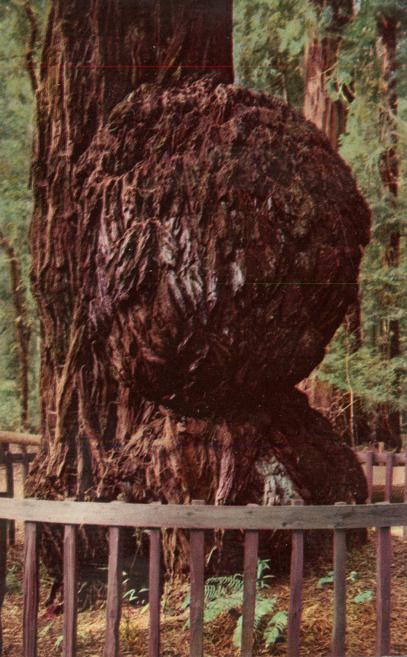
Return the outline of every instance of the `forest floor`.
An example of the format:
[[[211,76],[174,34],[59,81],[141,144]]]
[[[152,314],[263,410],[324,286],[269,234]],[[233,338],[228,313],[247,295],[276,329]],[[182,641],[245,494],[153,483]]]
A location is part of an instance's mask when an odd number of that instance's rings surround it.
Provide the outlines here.
[[[354,657],[374,655],[375,631],[375,532],[371,530],[366,546],[350,551],[348,559],[348,602],[347,606],[348,636],[347,655]],[[328,655],[332,625],[333,586],[330,582],[321,586],[320,579],[328,574],[331,566],[322,555],[320,561],[306,567],[304,580],[301,654],[305,657],[320,657]],[[22,657],[22,594],[21,589],[23,549],[21,543],[10,549],[7,578],[8,590],[3,609],[4,657]],[[186,626],[189,610],[182,607],[187,593],[187,584],[177,582],[165,587],[162,612],[162,657],[183,657],[188,655],[188,630]],[[407,655],[407,542],[396,535],[393,540],[392,583],[392,644],[391,655]],[[145,607],[137,608],[124,601],[121,626],[121,656],[143,657],[147,655],[148,613]],[[239,651],[233,646],[232,637],[239,611],[233,609],[205,625],[204,653],[206,657],[237,657]],[[102,657],[105,621],[105,608],[96,610],[80,612],[78,622],[78,654],[82,657]],[[62,653],[62,634],[63,616],[51,614],[42,605],[39,616],[39,657],[59,657]],[[262,592],[262,596],[277,596],[276,610],[286,611],[288,607],[289,589],[287,576],[271,579],[271,586]],[[260,636],[256,642],[254,654],[258,657],[268,655],[286,655],[286,636],[281,641],[271,648],[266,648]],[[45,573],[41,575],[41,599],[43,604],[49,587]],[[355,597],[363,593],[361,602],[355,601]]]

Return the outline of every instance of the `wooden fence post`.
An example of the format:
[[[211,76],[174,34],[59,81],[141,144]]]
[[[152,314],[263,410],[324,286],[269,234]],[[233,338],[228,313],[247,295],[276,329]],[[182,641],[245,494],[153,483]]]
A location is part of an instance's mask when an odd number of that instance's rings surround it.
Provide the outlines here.
[[[0,519],[0,657],[3,655],[3,648],[2,615],[2,609],[6,588],[7,557],[7,534],[8,524],[6,520]]]
[[[242,614],[241,653],[241,657],[252,657],[253,652],[254,634],[254,626],[256,599],[257,569],[259,534],[258,530],[245,530],[244,555],[243,605]],[[257,508],[257,504],[249,504],[248,507]]]
[[[77,613],[77,566],[76,547],[77,529],[75,525],[65,525],[64,530],[64,626],[63,653],[64,657],[76,657]]]
[[[191,529],[190,532],[190,657],[203,657],[203,632],[204,610],[204,530]],[[205,500],[192,500],[192,504],[205,504]]]
[[[107,602],[106,615],[106,636],[104,650],[104,657],[119,657],[119,630],[121,613],[122,593],[122,570],[121,531],[119,527],[109,527],[109,545]]]
[[[391,568],[392,550],[391,527],[381,527],[377,529],[377,588],[376,599],[377,621],[376,646],[376,657],[381,657],[390,654],[391,586]]]
[[[31,522],[25,522],[24,570],[23,583],[23,657],[37,657],[37,626],[39,595],[39,565],[38,552],[39,534],[40,530],[38,524]]]
[[[342,529],[334,529],[334,619],[332,639],[332,657],[345,657],[346,620],[346,530]],[[334,506],[341,506],[346,505],[344,502],[338,502]]]
[[[290,573],[290,595],[288,621],[288,646],[287,651],[288,657],[298,657],[300,653],[300,631],[302,603],[303,574],[304,544],[304,534],[303,530],[292,530],[292,537],[291,558]],[[294,499],[291,504],[299,506],[304,504],[303,499]]]
[[[160,562],[161,548],[160,533],[160,529],[150,529],[149,569],[149,657],[159,657],[160,653]]]

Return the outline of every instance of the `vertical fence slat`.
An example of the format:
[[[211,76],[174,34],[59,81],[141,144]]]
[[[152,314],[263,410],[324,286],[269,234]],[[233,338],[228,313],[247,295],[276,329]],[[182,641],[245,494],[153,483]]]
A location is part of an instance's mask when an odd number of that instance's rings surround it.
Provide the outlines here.
[[[64,629],[63,652],[64,657],[76,657],[77,614],[77,568],[76,547],[77,529],[75,525],[65,525],[64,530]]]
[[[244,555],[244,570],[243,593],[242,623],[241,644],[241,657],[252,657],[254,637],[254,625],[256,597],[257,564],[258,554],[259,532],[255,530],[245,530]],[[257,507],[257,505],[248,504],[249,507]]]
[[[334,618],[332,640],[332,657],[345,657],[346,624],[346,531],[342,529],[336,529],[334,532]],[[337,503],[337,505],[342,505],[345,503]]]
[[[202,657],[203,653],[203,630],[204,608],[204,530],[191,529],[190,532],[190,657]],[[192,504],[204,504],[204,500],[192,500]]]
[[[159,657],[160,651],[160,553],[161,549],[160,542],[160,529],[150,529],[149,576],[149,657]]]
[[[39,566],[38,551],[39,527],[36,523],[30,522],[25,522],[25,538],[24,561],[23,590],[23,657],[37,657],[37,626],[39,595]]]
[[[8,524],[6,520],[2,519],[0,521],[0,657],[3,655],[3,639],[2,616],[2,609],[6,588],[7,555],[7,534]]]
[[[122,566],[121,543],[121,531],[119,527],[109,527],[109,547],[108,570],[107,611],[106,609],[106,634],[104,652],[104,657],[118,657],[119,653],[119,630],[121,614],[122,590]]]
[[[374,454],[373,450],[366,451],[366,476],[368,492],[367,503],[372,503],[373,485],[373,474]]]
[[[384,500],[387,502],[391,502],[392,492],[393,474],[394,456],[392,452],[386,452],[385,476],[385,491]]]
[[[304,547],[304,532],[301,530],[292,530],[292,537],[291,559],[290,572],[290,595],[288,621],[288,644],[287,653],[288,657],[298,657],[300,653],[300,631],[302,603],[303,573]],[[292,501],[293,505],[303,505],[304,503],[302,499]]]
[[[391,531],[391,527],[384,527],[382,528],[377,528],[377,586],[376,599],[377,621],[376,646],[376,656],[379,657],[390,654],[390,625],[391,603],[391,564],[392,554]]]

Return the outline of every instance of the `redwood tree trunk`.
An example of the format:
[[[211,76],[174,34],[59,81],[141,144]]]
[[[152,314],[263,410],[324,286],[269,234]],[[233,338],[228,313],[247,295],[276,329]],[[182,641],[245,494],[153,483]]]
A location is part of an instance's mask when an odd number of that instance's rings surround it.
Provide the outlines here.
[[[29,491],[39,497],[177,502],[200,498],[210,503],[285,503],[298,496],[315,503],[365,499],[364,475],[351,451],[340,443],[328,424],[293,387],[321,360],[325,347],[355,296],[360,249],[367,241],[369,214],[344,163],[296,113],[278,101],[233,87],[231,0],[139,0],[135,2],[112,0],[54,0],[42,58],[36,151],[33,169],[35,204],[31,233],[34,290],[39,308],[43,339],[41,384],[43,449],[32,470]],[[170,569],[184,566],[188,547],[182,533],[166,535],[165,562]],[[59,538],[49,531],[46,554],[52,568],[59,550]],[[82,552],[90,562],[101,549],[88,535]],[[361,218],[355,231],[353,216]]]

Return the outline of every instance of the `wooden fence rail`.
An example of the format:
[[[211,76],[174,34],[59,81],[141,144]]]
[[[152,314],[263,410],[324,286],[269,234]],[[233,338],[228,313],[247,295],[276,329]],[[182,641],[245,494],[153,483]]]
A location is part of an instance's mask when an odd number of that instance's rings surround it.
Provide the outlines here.
[[[364,505],[304,506],[299,504],[283,507],[234,506],[226,507],[205,505],[199,500],[190,505],[132,504],[121,502],[104,503],[63,501],[19,500],[0,497],[0,600],[4,586],[7,543],[1,530],[7,520],[17,520],[25,522],[23,657],[37,657],[37,621],[39,592],[38,569],[38,540],[41,523],[56,523],[64,525],[64,657],[76,657],[77,586],[76,577],[76,526],[84,524],[106,526],[109,530],[107,613],[104,657],[119,657],[119,628],[121,608],[121,527],[142,527],[150,530],[149,619],[148,657],[160,657],[160,592],[159,581],[160,529],[165,528],[190,529],[190,657],[203,657],[204,567],[204,529],[240,529],[245,532],[244,551],[244,582],[241,656],[253,656],[253,622],[256,600],[256,570],[259,532],[263,530],[284,529],[293,532],[291,567],[292,588],[289,605],[288,640],[288,657],[298,657],[300,653],[301,594],[303,575],[303,531],[309,529],[334,529],[334,627],[332,641],[332,655],[345,657],[346,530],[354,528],[377,527],[377,623],[376,656],[389,655],[390,648],[391,554],[391,525],[407,525],[407,503],[393,504],[384,503]]]

